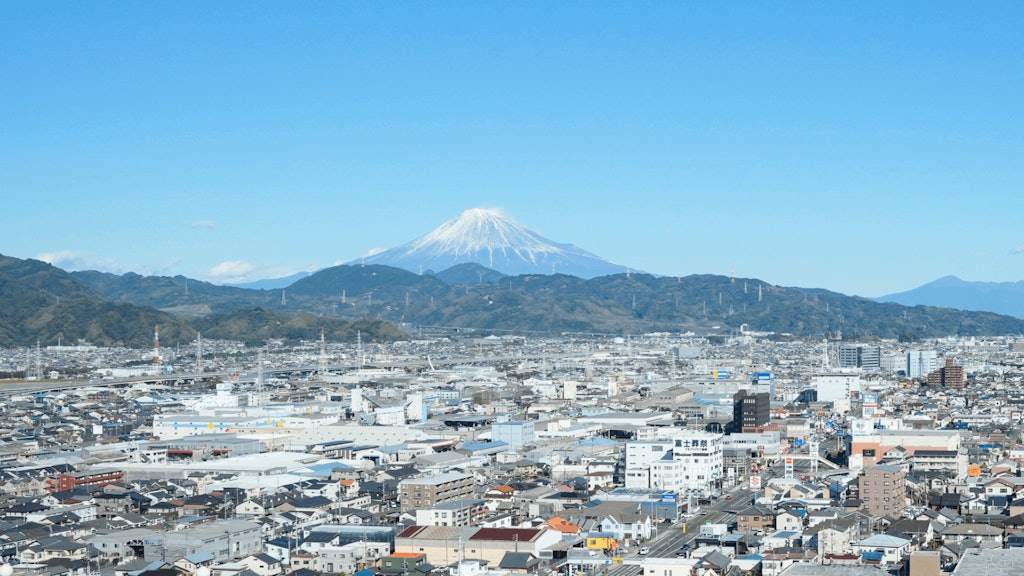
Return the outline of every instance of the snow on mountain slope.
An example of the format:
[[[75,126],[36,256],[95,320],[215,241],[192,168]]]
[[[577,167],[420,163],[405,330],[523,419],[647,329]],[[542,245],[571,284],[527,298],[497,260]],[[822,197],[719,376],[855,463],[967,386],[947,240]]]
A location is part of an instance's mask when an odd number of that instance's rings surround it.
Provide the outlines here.
[[[474,208],[463,212],[427,234],[404,245],[365,258],[362,262],[398,267],[416,272],[429,270],[442,271],[454,265],[473,262],[506,274],[540,274],[563,273],[585,278],[625,272],[627,268],[605,260],[572,245],[555,243],[524,227],[495,209]]]

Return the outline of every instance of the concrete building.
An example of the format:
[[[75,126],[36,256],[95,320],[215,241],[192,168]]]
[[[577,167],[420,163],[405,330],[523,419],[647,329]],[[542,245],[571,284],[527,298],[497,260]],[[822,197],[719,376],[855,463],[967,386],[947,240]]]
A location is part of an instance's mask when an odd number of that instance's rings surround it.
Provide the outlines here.
[[[936,351],[911,350],[907,354],[907,359],[906,372],[907,376],[914,378],[923,377],[938,368],[938,356]]]
[[[722,434],[693,431],[680,431],[672,439],[656,441],[632,441],[626,443],[626,474],[625,487],[632,489],[655,489],[676,492],[684,492],[688,490],[707,490],[722,481],[724,463]]]
[[[899,466],[873,466],[865,469],[860,479],[860,498],[863,503],[863,510],[872,516],[879,517],[886,516],[895,518],[900,516],[906,507],[906,496],[905,473]]]
[[[874,465],[881,461],[889,450],[899,447],[903,448],[909,456],[919,450],[959,452],[961,437],[958,430],[879,430],[866,428],[862,429],[854,427],[851,445],[849,467],[853,470],[859,470]]]
[[[861,344],[842,344],[839,348],[839,368],[861,368],[865,370],[879,370],[881,367],[880,359],[881,355],[880,346]]]
[[[927,378],[929,386],[952,388],[964,388],[966,384],[965,369],[961,366],[954,365],[953,359],[946,359],[945,365],[937,370],[928,373]]]
[[[487,500],[481,499],[467,499],[463,500],[454,500],[437,504],[431,507],[420,508],[415,511],[417,525],[430,526],[477,526],[490,514],[490,510],[485,506]]]
[[[399,497],[402,513],[422,508],[428,508],[440,503],[469,498],[472,496],[474,483],[473,476],[459,473],[445,473],[423,478],[407,479],[399,483]]]
[[[769,392],[752,393],[746,390],[740,390],[733,397],[733,421],[730,428],[734,432],[755,432],[760,431],[770,422],[770,406],[771,398]]]
[[[535,423],[532,421],[509,421],[507,422],[497,422],[492,425],[492,440],[504,442],[513,450],[523,447],[525,445],[534,443],[536,438],[535,431]]]
[[[682,490],[706,490],[719,484],[723,476],[723,434],[687,431],[673,438],[673,451],[674,459],[683,465],[683,473],[680,482]]]

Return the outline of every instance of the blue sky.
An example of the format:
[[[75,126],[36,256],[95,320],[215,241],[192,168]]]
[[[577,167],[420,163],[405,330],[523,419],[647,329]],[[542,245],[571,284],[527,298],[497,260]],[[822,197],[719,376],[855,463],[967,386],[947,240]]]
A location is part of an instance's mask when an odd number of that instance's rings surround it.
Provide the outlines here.
[[[951,273],[968,280],[1024,281],[1024,2],[931,2],[73,2],[11,2],[0,20],[0,181],[5,213],[0,254],[48,260],[64,268],[182,275],[221,283],[266,278],[342,263],[414,239],[469,207],[498,207],[529,228],[634,268],[665,275],[722,274],[873,297],[903,291]]]

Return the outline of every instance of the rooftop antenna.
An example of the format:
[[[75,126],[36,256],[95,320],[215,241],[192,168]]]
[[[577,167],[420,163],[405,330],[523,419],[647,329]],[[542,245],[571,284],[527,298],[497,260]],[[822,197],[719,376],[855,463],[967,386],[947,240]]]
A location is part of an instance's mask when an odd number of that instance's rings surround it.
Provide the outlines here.
[[[159,327],[157,323],[154,329],[154,357],[153,364],[159,366],[161,363],[160,355],[159,336]]]

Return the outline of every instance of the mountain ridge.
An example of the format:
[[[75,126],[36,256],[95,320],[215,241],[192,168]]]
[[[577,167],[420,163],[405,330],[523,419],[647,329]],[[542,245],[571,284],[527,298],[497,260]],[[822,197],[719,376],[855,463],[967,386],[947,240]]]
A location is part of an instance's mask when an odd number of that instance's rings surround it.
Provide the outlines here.
[[[1024,320],[985,312],[970,312],[923,306],[909,307],[817,289],[777,286],[758,280],[704,274],[681,277],[660,277],[648,274],[622,273],[586,279],[563,274],[492,275],[491,282],[480,282],[489,271],[477,266],[460,266],[449,275],[458,282],[448,284],[441,279],[449,274],[416,274],[403,269],[375,264],[337,266],[321,270],[281,290],[269,291],[224,287],[178,278],[83,274],[85,278],[103,279],[92,287],[120,299],[118,306],[135,306],[132,302],[144,302],[161,309],[210,308],[209,319],[173,317],[148,307],[147,318],[133,323],[130,341],[146,345],[154,323],[178,323],[187,334],[200,326],[241,339],[311,332],[315,317],[323,324],[374,319],[411,331],[416,326],[442,327],[488,332],[633,334],[654,331],[716,333],[745,329],[801,337],[843,334],[844,338],[877,337],[907,340],[954,335],[1003,335],[1024,333]],[[15,295],[36,296],[17,304],[24,313],[18,326],[4,325],[0,315],[0,343],[24,343],[26,338],[50,340],[61,325],[51,322],[54,296],[33,288],[14,290]],[[44,265],[54,279],[39,278],[39,265],[23,267],[28,284],[56,285],[78,281],[69,273]],[[135,314],[109,310],[110,303],[99,302],[95,312],[83,308],[79,322]],[[21,281],[9,276],[3,287],[18,286]],[[343,333],[342,324],[331,325],[332,332]],[[76,335],[69,328],[64,334],[69,339]],[[96,301],[107,295],[96,293],[91,297]],[[273,326],[256,328],[261,320]],[[11,302],[0,299],[0,306],[10,306]],[[393,337],[380,330],[379,338]]]
[[[879,297],[874,300],[881,302],[892,302],[908,306],[915,306],[919,305],[945,307],[973,311],[984,311],[1007,315],[1024,319],[1024,281],[995,282],[981,281],[966,281],[952,275],[947,275],[911,290]]]

